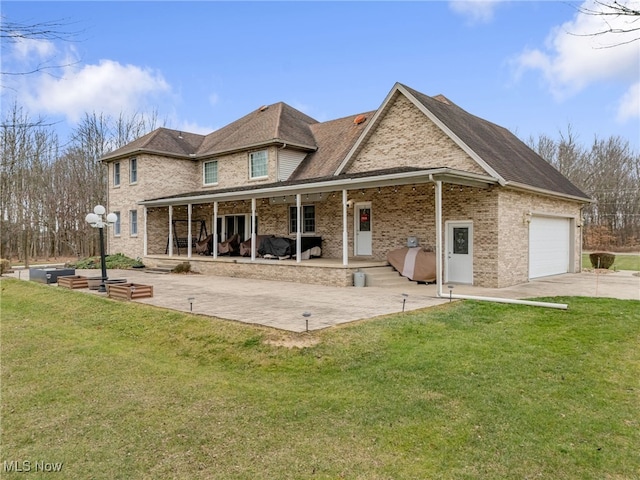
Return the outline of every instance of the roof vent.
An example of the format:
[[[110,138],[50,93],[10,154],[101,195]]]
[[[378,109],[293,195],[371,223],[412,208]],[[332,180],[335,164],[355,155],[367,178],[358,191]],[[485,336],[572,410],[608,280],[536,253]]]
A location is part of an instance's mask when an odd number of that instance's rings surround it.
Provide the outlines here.
[[[440,94],[435,96],[432,98],[442,103],[447,105],[451,105],[451,103],[444,95]]]
[[[268,105],[264,105],[259,108],[260,113],[261,112],[263,112],[269,108],[269,106]]]
[[[366,121],[366,116],[362,114],[359,115],[354,118],[354,124],[357,125],[359,125]]]

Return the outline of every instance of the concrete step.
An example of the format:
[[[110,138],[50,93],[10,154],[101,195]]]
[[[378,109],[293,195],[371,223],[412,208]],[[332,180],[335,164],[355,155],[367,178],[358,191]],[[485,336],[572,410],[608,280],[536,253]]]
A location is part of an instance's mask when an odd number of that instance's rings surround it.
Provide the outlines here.
[[[174,267],[168,266],[158,266],[156,267],[148,267],[144,269],[145,273],[156,274],[170,274],[173,268]]]
[[[417,282],[411,282],[408,278],[401,276],[391,265],[386,267],[376,267],[363,269],[366,280],[366,286],[377,287],[400,287],[410,285]]]

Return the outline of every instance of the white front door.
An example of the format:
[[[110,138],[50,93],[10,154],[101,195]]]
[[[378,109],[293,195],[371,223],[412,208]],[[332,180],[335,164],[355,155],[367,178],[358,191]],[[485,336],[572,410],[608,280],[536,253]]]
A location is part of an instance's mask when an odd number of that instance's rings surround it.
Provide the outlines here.
[[[367,202],[368,203],[359,203],[354,206],[355,226],[355,236],[354,247],[356,256],[365,256],[372,255],[372,226],[371,203]]]
[[[473,284],[473,226],[471,222],[447,222],[446,237],[446,281],[454,283]]]

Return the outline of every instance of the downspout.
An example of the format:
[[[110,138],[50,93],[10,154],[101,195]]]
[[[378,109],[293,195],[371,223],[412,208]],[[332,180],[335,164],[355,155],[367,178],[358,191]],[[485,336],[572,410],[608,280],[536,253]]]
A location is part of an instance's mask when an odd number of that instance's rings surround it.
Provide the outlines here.
[[[566,304],[530,301],[497,297],[488,297],[454,294],[445,295],[442,290],[443,283],[442,280],[442,254],[443,250],[442,241],[442,181],[439,180],[435,181],[433,175],[429,174],[429,181],[435,184],[435,211],[436,233],[436,272],[437,296],[440,298],[446,298],[466,300],[487,301],[497,303],[516,304],[542,307],[566,310],[569,306]]]
[[[187,254],[187,258],[192,258],[192,205],[190,202],[188,205],[188,235]]]
[[[251,216],[251,261],[255,261],[256,257],[256,199],[252,197],[251,202],[251,207],[252,211]]]
[[[218,242],[219,240],[217,230],[218,206],[218,201],[214,201],[213,217],[212,221],[213,225],[212,224],[213,236],[213,242],[212,255],[214,259],[217,259],[218,247]]]

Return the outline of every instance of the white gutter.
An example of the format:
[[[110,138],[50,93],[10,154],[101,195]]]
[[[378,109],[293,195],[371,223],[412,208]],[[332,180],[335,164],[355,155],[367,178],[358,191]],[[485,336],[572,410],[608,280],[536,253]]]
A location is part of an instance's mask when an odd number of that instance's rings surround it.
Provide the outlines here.
[[[442,290],[443,285],[442,278],[442,261],[443,257],[442,232],[442,181],[439,180],[435,181],[433,175],[429,175],[429,180],[435,184],[435,202],[436,244],[436,274],[437,296],[441,298],[461,299],[481,301],[487,301],[497,303],[516,304],[542,307],[566,310],[569,306],[565,304],[532,301],[495,297],[489,297],[453,294],[445,295]]]

